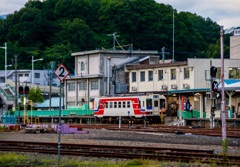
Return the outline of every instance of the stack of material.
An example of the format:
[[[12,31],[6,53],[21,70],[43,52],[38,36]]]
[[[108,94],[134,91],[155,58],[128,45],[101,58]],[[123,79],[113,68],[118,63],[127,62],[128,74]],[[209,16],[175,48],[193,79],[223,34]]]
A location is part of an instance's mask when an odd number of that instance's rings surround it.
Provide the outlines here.
[[[64,134],[86,134],[90,132],[87,131],[83,131],[81,127],[67,124],[62,124],[61,127],[61,133]]]

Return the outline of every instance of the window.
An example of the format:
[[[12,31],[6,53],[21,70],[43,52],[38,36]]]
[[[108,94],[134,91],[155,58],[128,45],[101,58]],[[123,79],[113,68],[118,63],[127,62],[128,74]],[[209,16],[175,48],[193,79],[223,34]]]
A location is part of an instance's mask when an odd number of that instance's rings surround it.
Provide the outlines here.
[[[81,71],[84,71],[85,69],[85,63],[83,62],[81,62]]]
[[[19,77],[23,77],[23,74],[19,74]]]
[[[69,91],[75,91],[75,83],[69,83]]]
[[[118,102],[118,108],[121,108],[121,102]]]
[[[152,109],[152,99],[148,98],[147,100],[146,98],[147,107],[148,111],[150,109]]]
[[[153,81],[153,71],[148,71],[148,81]]]
[[[158,70],[158,78],[159,82],[161,80],[163,80],[163,70]]]
[[[29,74],[26,74],[23,76],[28,77],[29,77]]]
[[[110,103],[110,107],[108,108],[113,108],[113,102],[108,102]]]
[[[123,108],[126,108],[126,102],[124,100],[123,104]]]
[[[40,73],[34,73],[34,78],[40,78]]]
[[[79,82],[79,90],[86,90],[85,83],[86,82]]]
[[[230,78],[233,79],[239,79],[240,78],[239,74],[240,76],[240,68],[229,68],[229,80]],[[219,72],[218,70],[217,73]]]
[[[171,80],[175,80],[176,78],[176,69],[171,69]]]
[[[108,103],[107,101],[106,104],[106,108],[109,108]]]
[[[117,102],[114,102],[114,108],[117,108]]]
[[[132,82],[136,82],[136,72],[132,72]]]
[[[91,84],[91,90],[98,90],[98,82],[96,81],[92,81]]]
[[[185,67],[187,68],[184,68],[184,79],[189,79],[190,75],[190,72],[189,67]]]
[[[140,74],[140,81],[143,82],[145,81],[145,71],[141,71]]]
[[[218,67],[217,68],[216,78],[220,78],[219,79],[221,78],[221,69],[222,68]]]
[[[130,101],[127,101],[127,108],[130,108]]]

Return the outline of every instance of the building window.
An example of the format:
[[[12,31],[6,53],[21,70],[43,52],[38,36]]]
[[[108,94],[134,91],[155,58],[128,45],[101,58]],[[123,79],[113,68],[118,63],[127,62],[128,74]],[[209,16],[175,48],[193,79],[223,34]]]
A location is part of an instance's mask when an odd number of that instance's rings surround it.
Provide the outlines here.
[[[184,68],[184,79],[189,79],[190,75],[190,72],[189,67],[185,67],[187,68]]]
[[[69,83],[69,91],[75,91],[75,83]]]
[[[222,68],[218,67],[217,68],[216,78],[220,79],[221,77],[221,69]]]
[[[91,90],[98,90],[98,82],[96,81],[92,81],[91,84]]]
[[[171,80],[175,80],[176,78],[176,69],[171,69]]]
[[[159,82],[161,80],[163,80],[163,70],[158,70],[158,78]]]
[[[239,79],[240,78],[239,74],[240,76],[240,68],[229,68],[229,79]],[[217,71],[217,73],[218,73],[218,72]]]
[[[153,71],[148,71],[148,81],[153,81]]]
[[[79,82],[79,90],[86,90],[85,86],[85,82]]]
[[[81,62],[81,71],[84,71],[85,69],[85,63],[83,62]]]
[[[145,71],[141,71],[140,74],[140,81],[143,82],[145,81]]]
[[[136,82],[136,72],[132,72],[132,82]]]
[[[34,73],[34,78],[40,78],[40,73]]]

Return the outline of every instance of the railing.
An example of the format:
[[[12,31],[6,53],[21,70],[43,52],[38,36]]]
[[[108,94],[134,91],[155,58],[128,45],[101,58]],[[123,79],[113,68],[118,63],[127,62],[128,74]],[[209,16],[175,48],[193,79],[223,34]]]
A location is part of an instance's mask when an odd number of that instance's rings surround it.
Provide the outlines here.
[[[5,92],[1,86],[0,88],[0,92],[4,98],[8,101],[14,101],[14,95],[10,95]]]
[[[185,118],[200,118],[200,111],[196,110],[191,111],[193,112],[189,111],[182,111],[182,116],[183,120]],[[203,112],[203,118],[206,118],[206,112]],[[178,117],[180,117],[180,112],[178,109]]]
[[[30,111],[32,110],[27,110],[27,113],[28,117],[48,117],[59,116],[59,110],[34,110]],[[61,112],[61,116],[92,116],[94,115],[94,111],[92,110],[62,110]],[[22,109],[20,112],[20,116],[22,117],[24,113],[24,112]],[[14,111],[14,115],[17,116],[18,116],[18,111]],[[8,110],[7,115],[10,115],[10,113]]]

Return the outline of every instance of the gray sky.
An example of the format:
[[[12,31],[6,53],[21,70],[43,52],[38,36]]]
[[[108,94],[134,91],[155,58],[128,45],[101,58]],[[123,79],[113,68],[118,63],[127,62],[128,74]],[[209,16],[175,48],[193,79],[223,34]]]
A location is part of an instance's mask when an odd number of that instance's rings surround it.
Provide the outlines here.
[[[154,0],[157,2],[171,5],[174,9],[176,9],[178,13],[182,11],[184,11],[194,13],[205,18],[209,17],[212,21],[217,22],[220,26],[224,26],[224,30],[225,29],[233,27],[239,27],[240,25],[240,0]]]
[[[225,27],[223,28],[226,29],[232,27],[236,27],[240,26],[240,0],[187,0],[155,0],[156,2],[161,3],[168,4],[170,5],[179,12],[182,11],[187,11],[193,13],[195,13],[205,18],[209,17],[211,20],[216,22],[220,25]],[[28,0],[0,0],[0,15],[12,13],[21,9]]]

